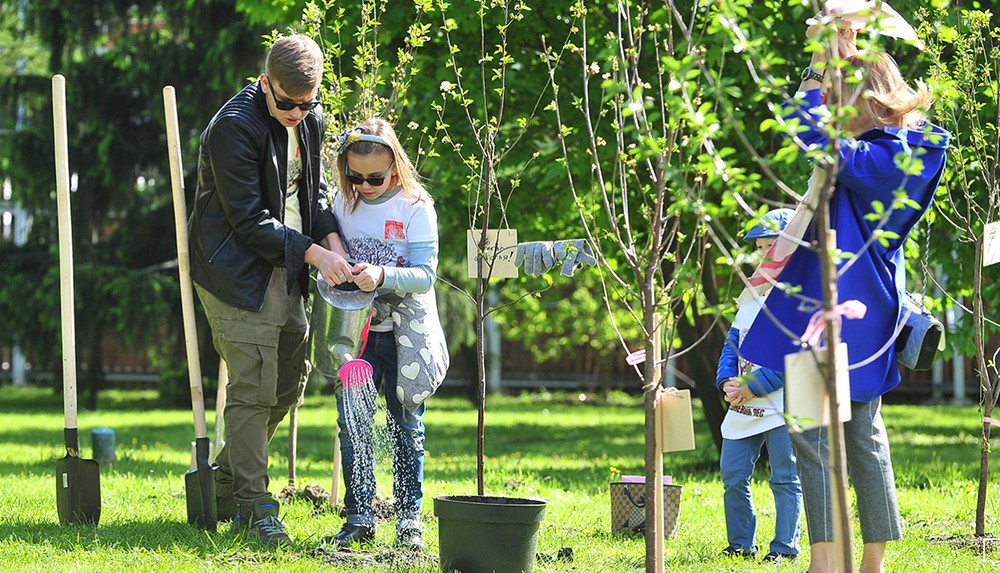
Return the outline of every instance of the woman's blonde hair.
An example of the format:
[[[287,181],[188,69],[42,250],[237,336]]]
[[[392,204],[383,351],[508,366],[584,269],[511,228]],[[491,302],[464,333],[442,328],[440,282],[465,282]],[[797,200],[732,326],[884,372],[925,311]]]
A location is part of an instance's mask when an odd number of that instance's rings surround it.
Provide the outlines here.
[[[339,151],[337,159],[337,167],[340,192],[344,194],[345,202],[349,212],[353,212],[360,201],[360,195],[347,178],[347,153],[351,152],[360,155],[379,153],[392,154],[394,162],[392,170],[399,178],[402,194],[416,202],[423,201],[432,202],[431,198],[421,182],[420,177],[401,145],[391,125],[383,118],[371,118],[358,125],[356,129],[360,129],[361,133],[376,136],[385,141],[388,145],[378,142],[366,140],[360,140],[344,145]]]
[[[849,84],[845,81],[845,94],[860,87],[859,98],[855,104],[861,117],[869,118],[878,127],[899,127],[914,128],[924,121],[934,99],[930,89],[923,83],[918,81],[916,90],[910,87],[902,76],[896,63],[891,56],[882,51],[868,56],[851,56],[847,58],[849,64],[845,69],[844,77],[849,78],[851,70],[863,70],[863,81],[859,84]]]

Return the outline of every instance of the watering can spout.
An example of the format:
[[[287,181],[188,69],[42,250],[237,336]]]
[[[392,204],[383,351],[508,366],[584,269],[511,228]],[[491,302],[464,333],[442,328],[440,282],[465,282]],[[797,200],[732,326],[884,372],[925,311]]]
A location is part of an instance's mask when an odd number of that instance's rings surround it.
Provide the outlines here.
[[[337,344],[333,350],[334,359],[338,364],[342,365],[354,359],[350,352],[351,352],[346,346],[342,344]]]

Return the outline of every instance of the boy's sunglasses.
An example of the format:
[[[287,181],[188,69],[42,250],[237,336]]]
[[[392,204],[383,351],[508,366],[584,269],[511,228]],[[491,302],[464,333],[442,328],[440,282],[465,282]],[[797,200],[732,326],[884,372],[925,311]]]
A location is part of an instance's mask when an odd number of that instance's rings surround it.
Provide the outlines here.
[[[275,95],[274,100],[277,109],[284,111],[290,111],[297,108],[305,112],[310,111],[321,103],[321,102],[317,100],[301,103],[297,103],[283,100],[279,100]]]
[[[351,173],[349,166],[345,164],[346,171],[345,175],[349,182],[358,186],[362,185],[366,182],[373,187],[378,187],[382,185],[394,166],[394,161],[382,176],[374,177],[362,177],[356,174]]]
[[[306,112],[310,111],[321,103],[319,100],[315,100],[302,103],[298,103],[280,99],[278,99],[273,87],[273,83],[272,83],[269,90],[277,108],[282,111],[290,111],[298,107],[302,111]]]

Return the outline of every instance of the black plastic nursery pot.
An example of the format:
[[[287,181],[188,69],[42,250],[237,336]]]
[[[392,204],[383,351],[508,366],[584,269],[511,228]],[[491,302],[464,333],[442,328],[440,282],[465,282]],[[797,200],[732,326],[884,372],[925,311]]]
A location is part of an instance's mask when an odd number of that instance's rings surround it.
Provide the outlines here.
[[[453,495],[434,497],[434,511],[439,523],[439,555],[442,572],[458,571],[462,573],[531,573],[535,560],[538,530],[544,518],[546,502],[540,499],[485,496],[465,496]]]

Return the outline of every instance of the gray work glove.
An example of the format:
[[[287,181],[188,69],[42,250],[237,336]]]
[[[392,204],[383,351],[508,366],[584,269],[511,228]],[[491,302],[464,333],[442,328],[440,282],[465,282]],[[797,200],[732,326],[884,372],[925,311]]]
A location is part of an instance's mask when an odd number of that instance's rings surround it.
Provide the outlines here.
[[[554,243],[553,251],[556,260],[562,261],[561,276],[572,277],[577,269],[584,265],[596,265],[597,260],[594,256],[592,249],[589,243],[586,239],[559,240]]]
[[[550,241],[537,241],[517,244],[514,265],[519,266],[524,262],[524,270],[527,275],[532,276],[539,276],[550,270],[554,264],[553,251],[553,243]]]

